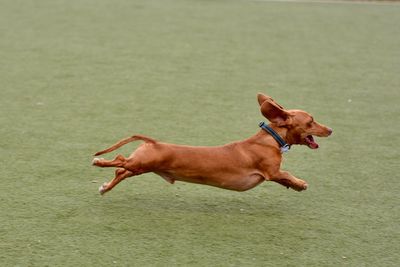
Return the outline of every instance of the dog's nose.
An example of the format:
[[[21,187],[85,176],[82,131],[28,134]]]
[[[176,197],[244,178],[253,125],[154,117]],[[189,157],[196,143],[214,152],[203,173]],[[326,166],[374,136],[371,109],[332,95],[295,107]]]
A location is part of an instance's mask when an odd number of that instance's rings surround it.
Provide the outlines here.
[[[328,135],[331,135],[333,133],[333,129],[332,128],[328,128]]]

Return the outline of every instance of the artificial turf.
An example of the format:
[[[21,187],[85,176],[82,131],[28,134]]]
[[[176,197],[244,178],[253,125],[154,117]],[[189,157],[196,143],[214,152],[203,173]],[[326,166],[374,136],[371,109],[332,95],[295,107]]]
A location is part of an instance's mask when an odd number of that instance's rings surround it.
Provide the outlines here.
[[[400,4],[297,3],[258,1],[185,1],[181,0],[149,1],[62,0],[25,1],[0,1],[0,155],[1,171],[0,216],[0,261],[2,266],[398,266],[400,262],[399,191],[399,125],[400,107]],[[140,133],[167,142],[196,145],[218,145],[248,137],[258,131],[258,122],[263,120],[256,101],[256,92],[269,94],[285,107],[308,110],[319,121],[333,128],[335,133],[327,139],[317,139],[321,146],[316,152],[304,147],[294,147],[285,157],[284,169],[308,181],[309,190],[299,193],[273,183],[265,183],[250,191],[239,193],[199,185],[179,183],[170,185],[152,173],[126,180],[102,198],[96,188],[113,177],[113,170],[91,167],[92,154],[124,137]],[[127,154],[138,145],[131,144],[106,157],[112,158],[117,152]]]

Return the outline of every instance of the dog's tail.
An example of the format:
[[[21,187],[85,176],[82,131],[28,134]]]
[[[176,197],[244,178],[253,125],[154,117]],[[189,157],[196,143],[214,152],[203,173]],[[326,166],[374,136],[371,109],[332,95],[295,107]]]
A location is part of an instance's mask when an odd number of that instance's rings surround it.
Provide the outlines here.
[[[93,155],[96,156],[101,155],[107,153],[108,153],[117,149],[126,144],[137,140],[141,140],[146,142],[147,143],[156,143],[157,141],[151,138],[141,135],[135,135],[130,137],[129,137],[122,140],[110,147],[104,150],[98,152]]]

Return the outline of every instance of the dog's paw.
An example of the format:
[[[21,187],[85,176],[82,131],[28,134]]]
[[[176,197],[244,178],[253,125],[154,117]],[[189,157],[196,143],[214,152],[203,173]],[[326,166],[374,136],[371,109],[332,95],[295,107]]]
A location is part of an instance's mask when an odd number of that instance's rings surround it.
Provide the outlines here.
[[[99,192],[102,196],[106,191],[106,190],[108,183],[103,183],[99,188]]]
[[[292,190],[293,189],[296,191],[300,191],[298,192],[306,190],[308,188],[308,184],[304,182],[303,183],[295,185],[296,186],[292,186]]]
[[[103,158],[94,158],[92,161],[92,165],[96,165],[99,161],[103,160]]]

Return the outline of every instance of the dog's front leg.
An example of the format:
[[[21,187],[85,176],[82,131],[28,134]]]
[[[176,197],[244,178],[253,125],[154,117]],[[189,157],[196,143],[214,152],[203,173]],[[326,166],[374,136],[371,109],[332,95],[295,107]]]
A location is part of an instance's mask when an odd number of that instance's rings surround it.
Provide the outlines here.
[[[306,182],[298,178],[297,178],[288,172],[284,171],[280,171],[275,174],[271,176],[270,180],[278,183],[289,188],[289,187],[297,191],[299,191],[306,190],[308,186]]]

